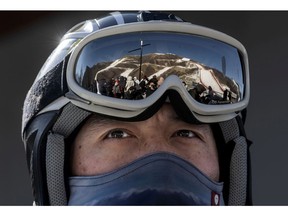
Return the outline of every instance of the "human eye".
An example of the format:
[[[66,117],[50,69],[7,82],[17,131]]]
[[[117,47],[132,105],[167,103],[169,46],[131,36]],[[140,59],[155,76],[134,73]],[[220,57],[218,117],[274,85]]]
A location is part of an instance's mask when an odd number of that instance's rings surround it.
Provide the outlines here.
[[[195,133],[190,130],[179,130],[173,135],[177,137],[190,138],[194,138],[196,136]]]
[[[117,139],[122,138],[126,138],[131,136],[126,132],[124,130],[118,129],[116,129],[111,131],[107,134],[107,136],[105,137],[110,138],[119,138]]]

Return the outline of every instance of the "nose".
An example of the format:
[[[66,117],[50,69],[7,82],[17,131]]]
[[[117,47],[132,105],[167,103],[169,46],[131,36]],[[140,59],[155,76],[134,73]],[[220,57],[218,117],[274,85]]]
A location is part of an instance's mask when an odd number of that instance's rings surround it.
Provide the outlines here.
[[[173,152],[173,146],[171,145],[169,141],[169,137],[167,137],[167,135],[158,129],[157,132],[151,128],[151,131],[146,133],[147,135],[147,136],[141,139],[139,144],[142,151],[146,152],[145,153],[164,152]]]
[[[170,126],[168,126],[174,123],[168,118],[167,117],[166,112],[163,112],[163,108],[162,107],[155,115],[148,119],[140,123],[141,132],[141,136],[139,140],[140,149],[146,153],[163,152],[167,152],[174,153],[175,151],[175,146],[171,142],[171,138],[173,131],[170,130]],[[164,110],[167,109],[164,105]],[[170,110],[172,108],[170,107],[169,107]]]

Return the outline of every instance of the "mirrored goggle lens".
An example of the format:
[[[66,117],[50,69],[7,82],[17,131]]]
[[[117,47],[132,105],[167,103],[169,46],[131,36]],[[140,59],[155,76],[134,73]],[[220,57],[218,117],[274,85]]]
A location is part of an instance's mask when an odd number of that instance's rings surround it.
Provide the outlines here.
[[[97,39],[87,43],[78,56],[74,75],[77,83],[82,87],[88,91],[107,96],[122,99],[144,99],[155,93],[168,76],[175,75],[182,81],[183,85],[193,98],[201,103],[208,104],[224,104],[240,102],[243,98],[244,90],[244,76],[240,56],[236,48],[222,42],[212,39],[195,35],[161,32],[138,32],[134,33],[119,34]]]

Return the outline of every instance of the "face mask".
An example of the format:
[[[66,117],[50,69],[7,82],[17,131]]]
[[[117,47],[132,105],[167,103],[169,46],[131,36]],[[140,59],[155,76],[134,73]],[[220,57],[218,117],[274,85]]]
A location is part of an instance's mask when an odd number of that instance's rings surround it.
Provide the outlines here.
[[[223,183],[214,182],[210,179],[194,166],[190,163],[174,155],[166,153],[158,153],[140,158],[117,170],[110,173],[94,176],[78,176],[69,178],[70,192],[70,196],[68,205],[224,205],[224,201],[222,195]]]

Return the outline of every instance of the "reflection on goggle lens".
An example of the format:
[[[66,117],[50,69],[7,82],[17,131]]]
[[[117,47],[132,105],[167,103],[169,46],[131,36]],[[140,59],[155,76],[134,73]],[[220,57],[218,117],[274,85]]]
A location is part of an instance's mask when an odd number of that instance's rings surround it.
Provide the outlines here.
[[[186,89],[194,99],[201,103],[208,104],[222,104],[235,103],[241,100],[243,96],[244,87],[241,61],[237,49],[222,42],[202,37],[182,34],[166,33],[133,33],[111,36],[95,40],[87,44],[82,50],[77,60],[75,77],[78,84],[87,90],[102,95],[123,99],[137,100],[147,98],[156,91],[169,75],[177,75]]]

